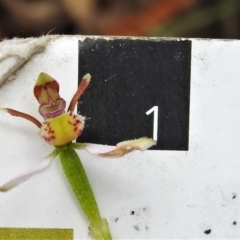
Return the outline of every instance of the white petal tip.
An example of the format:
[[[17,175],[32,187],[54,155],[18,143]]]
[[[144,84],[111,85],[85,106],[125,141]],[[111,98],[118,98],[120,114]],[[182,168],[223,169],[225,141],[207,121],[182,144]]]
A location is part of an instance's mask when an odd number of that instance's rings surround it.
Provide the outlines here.
[[[0,188],[0,192],[6,192],[12,188],[2,187]]]
[[[32,168],[15,177],[11,179],[7,182],[1,186],[0,185],[0,190],[1,192],[5,192],[13,188],[23,182],[30,178],[36,174],[41,172],[48,168],[50,165],[52,158],[52,156],[49,156]]]
[[[124,141],[117,144],[117,148],[123,148],[127,149],[128,148],[132,148],[136,150],[140,150],[142,151],[146,150],[151,147],[155,145],[156,145],[157,142],[154,140],[150,138],[139,138],[139,139]]]
[[[91,76],[88,72],[86,75],[84,75],[83,79],[88,82],[91,80]]]

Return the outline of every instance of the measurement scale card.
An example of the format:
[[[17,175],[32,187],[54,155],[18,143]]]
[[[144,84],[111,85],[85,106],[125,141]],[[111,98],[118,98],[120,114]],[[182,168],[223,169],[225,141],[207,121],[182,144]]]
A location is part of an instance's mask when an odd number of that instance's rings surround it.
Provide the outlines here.
[[[113,145],[121,141],[143,137],[154,138],[157,142],[156,146],[144,152],[136,151],[121,158],[108,159],[92,155],[82,150],[78,152],[96,197],[102,216],[107,218],[114,239],[168,239],[172,238],[199,239],[240,238],[240,190],[240,155],[239,150],[240,128],[240,41],[236,40],[135,38],[75,36],[48,36],[37,39],[9,40],[0,43],[0,107],[11,107],[30,114],[42,121],[38,111],[38,104],[33,95],[32,90],[39,72],[46,72],[59,82],[61,96],[69,102],[81,79],[86,73],[90,73],[92,77],[89,87],[78,103],[76,111],[87,118],[82,135],[76,141]],[[19,228],[21,234],[30,229],[39,236],[37,231],[56,229],[68,231],[70,239],[90,239],[88,232],[88,222],[78,205],[65,177],[57,157],[47,170],[35,176],[8,192],[0,193],[0,237],[12,230],[14,235]],[[41,161],[50,153],[52,148],[40,139],[37,128],[21,119],[12,117],[0,111],[0,185],[9,179]]]

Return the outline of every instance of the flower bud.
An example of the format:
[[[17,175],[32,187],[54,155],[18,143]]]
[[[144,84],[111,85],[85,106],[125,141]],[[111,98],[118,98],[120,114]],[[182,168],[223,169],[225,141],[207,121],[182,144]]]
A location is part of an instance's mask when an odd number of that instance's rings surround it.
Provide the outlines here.
[[[40,73],[38,77],[37,81],[34,87],[34,94],[36,98],[40,104],[39,108],[39,112],[45,119],[48,118],[52,118],[57,116],[61,114],[65,111],[66,104],[65,100],[60,97],[59,92],[59,83],[47,74],[45,73]]]

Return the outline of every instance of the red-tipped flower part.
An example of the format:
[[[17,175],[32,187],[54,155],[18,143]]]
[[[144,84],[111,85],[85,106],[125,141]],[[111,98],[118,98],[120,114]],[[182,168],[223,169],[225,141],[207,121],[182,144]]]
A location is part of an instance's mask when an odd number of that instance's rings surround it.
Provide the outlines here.
[[[52,118],[58,116],[64,112],[65,110],[66,104],[65,100],[60,97],[59,92],[59,85],[57,81],[52,78],[52,77],[45,73],[40,73],[34,88],[34,94],[39,103],[40,103],[39,112],[45,119],[48,118]]]

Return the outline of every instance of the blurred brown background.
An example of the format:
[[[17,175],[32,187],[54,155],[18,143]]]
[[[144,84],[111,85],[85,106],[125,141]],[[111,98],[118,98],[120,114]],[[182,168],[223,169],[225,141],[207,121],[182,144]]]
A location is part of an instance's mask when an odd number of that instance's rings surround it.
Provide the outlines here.
[[[146,36],[198,37],[205,38],[233,38],[238,39],[240,36],[240,0],[0,0],[0,39],[5,38],[21,37],[40,36],[46,34],[68,34],[103,35]]]

